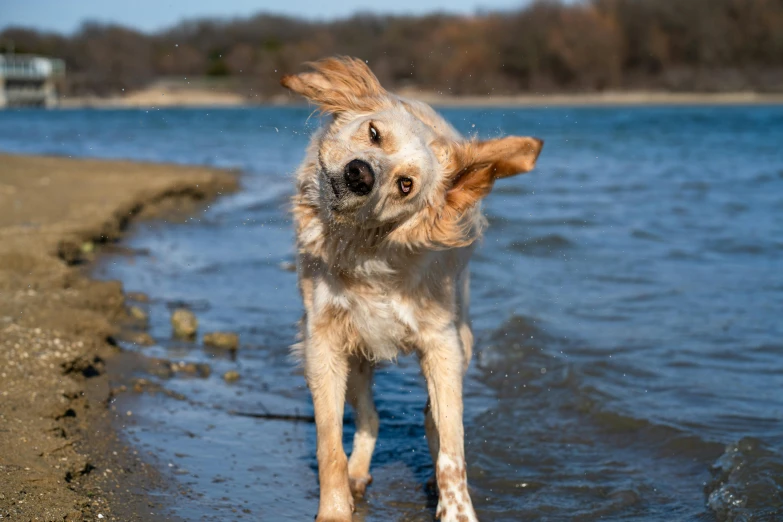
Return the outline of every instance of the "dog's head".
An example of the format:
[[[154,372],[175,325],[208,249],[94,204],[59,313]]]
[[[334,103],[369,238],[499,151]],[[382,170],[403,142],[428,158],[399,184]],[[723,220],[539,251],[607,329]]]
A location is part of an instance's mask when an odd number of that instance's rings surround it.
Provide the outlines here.
[[[351,58],[330,58],[309,64],[314,71],[282,77],[282,85],[303,96],[333,118],[317,139],[317,180],[318,204],[331,220],[368,229],[389,224],[412,241],[414,236],[451,246],[468,242],[472,227],[470,209],[489,193],[496,179],[531,171],[543,145],[542,141],[528,137],[508,137],[485,141],[465,140],[426,104],[400,98],[386,91],[364,62]]]

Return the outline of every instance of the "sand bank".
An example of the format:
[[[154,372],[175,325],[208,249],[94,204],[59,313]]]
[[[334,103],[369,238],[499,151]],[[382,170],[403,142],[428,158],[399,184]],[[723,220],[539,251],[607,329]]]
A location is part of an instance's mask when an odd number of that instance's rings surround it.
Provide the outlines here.
[[[402,95],[423,101],[439,107],[508,107],[512,108],[574,106],[678,106],[707,105],[774,105],[783,104],[783,94],[746,92],[712,93],[682,93],[646,91],[558,94],[529,94],[486,96],[453,96],[415,89],[399,91]],[[133,92],[123,96],[103,98],[91,97],[63,99],[60,105],[64,108],[87,107],[102,108],[222,107],[254,106],[261,105],[303,105],[302,99],[282,92],[278,95],[264,99],[247,97],[231,92],[201,88],[185,88],[163,84]]]
[[[252,101],[238,94],[227,92],[218,92],[201,89],[175,89],[163,87],[154,87],[132,92],[124,96],[102,97],[85,97],[63,98],[59,106],[65,108],[151,108],[174,107],[232,107],[250,105]]]
[[[445,96],[433,93],[419,92],[411,92],[409,96],[439,107],[521,107],[600,106],[702,106],[749,105],[772,105],[783,104],[783,94],[765,94],[750,92],[718,93],[630,92],[617,92],[566,94],[530,94],[503,96]]]
[[[144,493],[156,476],[111,430],[109,402],[113,391],[104,369],[120,351],[110,343],[119,323],[129,318],[121,283],[92,281],[85,274],[101,244],[116,241],[131,220],[175,210],[197,210],[202,203],[237,188],[237,177],[229,172],[202,168],[61,158],[0,155],[0,518],[15,520],[97,520],[99,513],[106,520],[150,520],[155,506]]]

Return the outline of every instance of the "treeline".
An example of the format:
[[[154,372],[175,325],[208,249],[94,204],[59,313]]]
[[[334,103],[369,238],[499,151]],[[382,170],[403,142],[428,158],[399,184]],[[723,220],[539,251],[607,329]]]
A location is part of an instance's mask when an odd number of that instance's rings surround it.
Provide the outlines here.
[[[247,19],[187,21],[156,34],[146,34],[125,27],[87,23],[72,37],[13,27],[0,33],[0,50],[13,46],[16,53],[33,53],[64,58],[68,69],[66,90],[70,94],[113,94],[142,87],[159,78],[227,77],[238,88],[265,96],[281,93],[277,80],[283,72],[299,71],[302,62],[333,54],[348,54],[366,59],[383,82],[393,88],[413,87],[453,94],[502,94],[524,92],[589,91],[642,89],[680,91],[783,91],[783,0],[593,0],[567,4],[554,0],[540,0],[515,11],[462,16],[439,14],[418,17],[361,15],[328,23],[262,14]]]

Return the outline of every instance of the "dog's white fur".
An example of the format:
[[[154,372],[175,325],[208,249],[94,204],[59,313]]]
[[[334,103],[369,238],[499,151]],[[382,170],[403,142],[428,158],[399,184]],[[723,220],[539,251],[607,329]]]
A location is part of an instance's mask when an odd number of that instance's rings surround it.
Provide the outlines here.
[[[481,142],[462,138],[442,117],[425,104],[398,97],[384,90],[364,62],[349,58],[332,58],[310,64],[314,71],[283,77],[283,85],[309,99],[332,118],[313,138],[297,175],[297,190],[293,202],[298,252],[298,276],[305,309],[300,342],[295,348],[301,358],[315,408],[320,489],[318,521],[345,521],[351,518],[353,495],[361,496],[372,479],[368,471],[380,424],[371,395],[373,363],[413,352],[419,356],[429,395],[425,424],[439,492],[436,517],[444,521],[468,522],[477,520],[467,488],[462,419],[462,377],[471,357],[473,339],[468,316],[469,289],[468,260],[486,224],[480,210],[480,200],[489,193],[496,179],[532,170],[543,143],[535,138],[509,137]],[[361,195],[348,190],[344,173],[347,163],[357,159],[367,163],[375,175],[371,192]],[[357,427],[350,461],[342,447],[342,418],[346,399],[355,410]],[[400,185],[405,179],[413,184],[407,194]]]

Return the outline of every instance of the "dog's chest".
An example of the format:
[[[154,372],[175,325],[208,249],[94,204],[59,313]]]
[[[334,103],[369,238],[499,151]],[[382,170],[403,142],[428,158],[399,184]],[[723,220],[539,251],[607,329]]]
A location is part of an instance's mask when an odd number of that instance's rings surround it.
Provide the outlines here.
[[[400,351],[407,353],[420,346],[422,340],[429,332],[443,327],[452,319],[453,277],[449,275],[460,268],[441,253],[427,253],[419,256],[406,251],[404,256],[391,257],[377,254],[368,255],[352,252],[343,252],[322,265],[323,270],[314,275],[313,311],[340,310],[347,321],[340,328],[345,328],[347,345],[358,349],[374,360],[393,360]]]
[[[397,354],[399,350],[408,351],[411,347],[410,340],[414,333],[418,331],[420,327],[416,307],[408,297],[399,292],[385,291],[348,293],[351,306],[349,310],[351,320],[359,335],[366,345],[365,349],[378,359],[393,359]]]
[[[338,290],[333,285],[321,284],[316,286],[316,306],[326,304],[345,310],[353,328],[359,336],[363,351],[373,359],[386,360],[395,358],[400,350],[407,352],[412,348],[412,339],[420,328],[420,314],[419,307],[409,294],[390,285],[374,281],[372,285],[366,284],[343,287]]]

